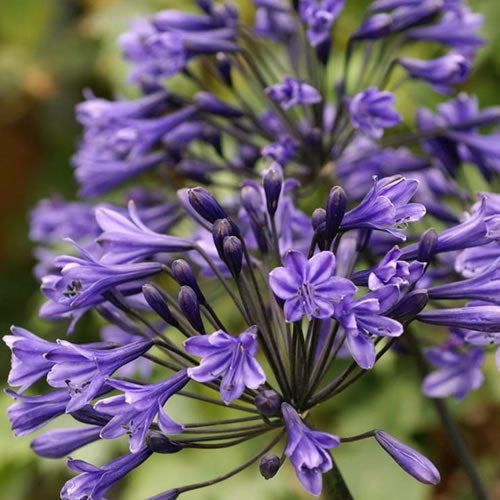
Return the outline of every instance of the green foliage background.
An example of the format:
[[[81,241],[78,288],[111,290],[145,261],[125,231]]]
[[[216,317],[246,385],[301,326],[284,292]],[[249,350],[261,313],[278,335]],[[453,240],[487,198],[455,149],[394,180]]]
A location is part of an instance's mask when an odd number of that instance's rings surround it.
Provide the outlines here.
[[[44,323],[36,317],[41,298],[32,274],[32,247],[27,238],[27,212],[39,198],[58,192],[73,197],[76,189],[69,163],[79,132],[73,116],[73,107],[81,98],[82,88],[91,87],[98,95],[111,96],[114,88],[128,96],[134,96],[134,89],[126,85],[127,66],[120,58],[115,37],[126,28],[128,19],[167,7],[184,8],[185,3],[178,0],[0,0],[0,333],[5,334],[13,322],[52,338],[64,335],[64,326]],[[470,499],[468,486],[440,430],[429,402],[420,397],[418,376],[406,366],[407,360],[392,357],[384,360],[377,370],[332,404],[318,409],[317,423],[323,428],[342,435],[354,434],[372,428],[383,428],[419,448],[435,461],[442,473],[443,483],[435,489],[421,485],[400,470],[374,442],[365,441],[340,447],[334,454],[356,499],[377,500]],[[59,497],[60,486],[69,477],[63,460],[40,460],[29,450],[30,437],[13,438],[6,417],[6,409],[12,400],[2,393],[0,400],[0,500],[46,500]],[[232,450],[186,452],[169,456],[156,456],[108,495],[115,500],[137,500],[184,483],[217,475],[245,460],[254,450],[251,443]],[[500,376],[489,359],[486,384],[463,403],[451,402],[495,499],[500,497],[500,426]],[[500,2],[493,0],[470,0],[471,7],[487,16],[483,33],[489,42],[480,52],[472,75],[463,90],[479,95],[482,106],[500,103],[500,36],[498,32]],[[250,499],[289,500],[306,498],[288,465],[271,482],[261,479],[254,467],[239,476],[214,488],[192,493],[191,498],[209,500]],[[339,55],[350,32],[355,28],[367,0],[346,0],[346,8],[337,27],[339,44],[335,49]],[[424,85],[410,85],[398,98],[398,106],[408,118],[417,103],[435,104],[440,98]],[[125,441],[120,444],[105,442],[90,446],[76,454],[99,465],[126,448]],[[200,406],[182,401],[173,405],[173,415],[188,422],[200,413]],[[81,322],[75,335],[76,340],[99,327],[96,318],[90,317]],[[0,347],[0,376],[4,386],[9,366],[8,349]],[[252,12],[250,0],[239,0],[242,13],[250,19]],[[203,408],[203,418],[213,418],[223,414]]]

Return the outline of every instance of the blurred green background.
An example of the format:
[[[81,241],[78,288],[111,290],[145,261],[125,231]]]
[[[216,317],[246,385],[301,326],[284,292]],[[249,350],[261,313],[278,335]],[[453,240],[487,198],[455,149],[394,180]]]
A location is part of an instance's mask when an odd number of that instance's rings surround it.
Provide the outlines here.
[[[91,87],[97,95],[110,96],[117,91],[130,96],[135,92],[125,84],[127,67],[120,57],[115,37],[126,29],[128,19],[167,7],[183,7],[181,0],[0,0],[0,333],[6,334],[11,324],[21,325],[54,338],[64,335],[64,327],[40,322],[36,317],[41,298],[36,280],[32,277],[32,247],[27,238],[28,228],[27,213],[39,198],[59,193],[72,198],[76,189],[69,162],[79,134],[73,112],[74,105],[81,100],[82,88]],[[417,375],[405,367],[405,359],[385,359],[373,374],[365,378],[332,406],[320,408],[316,418],[321,427],[342,435],[355,434],[371,428],[383,428],[418,447],[434,460],[442,474],[443,482],[435,489],[421,485],[400,470],[376,444],[366,441],[340,447],[334,454],[356,499],[377,500],[471,499],[467,483],[450,450],[429,403],[419,396]],[[29,449],[30,437],[14,439],[5,416],[11,398],[0,394],[0,500],[42,500],[58,498],[61,485],[69,476],[63,460],[38,459]],[[253,451],[251,444],[234,450],[185,452],[177,455],[155,457],[119,485],[109,496],[115,500],[138,500],[177,485],[218,475],[248,457]],[[495,499],[500,497],[500,376],[489,359],[487,383],[463,403],[450,402]],[[470,0],[471,7],[487,16],[483,33],[490,41],[479,53],[473,73],[463,89],[479,95],[482,106],[500,103],[500,34],[498,30],[500,3],[496,0]],[[241,476],[211,489],[194,492],[189,498],[207,499],[292,499],[306,498],[290,467],[286,465],[272,482],[261,479],[254,467]],[[361,11],[368,2],[364,0],[346,0],[347,5],[338,28],[341,38],[356,26]],[[97,464],[103,463],[123,448],[107,442],[93,445],[76,454]],[[415,102],[436,102],[438,97],[427,89],[418,88],[399,98],[399,109],[412,109]],[[9,368],[9,352],[3,345],[0,349],[0,372],[3,385]],[[174,416],[187,419],[200,407],[183,402],[174,411]],[[96,327],[95,319],[87,318],[78,326],[77,337],[87,329]],[[243,15],[252,17],[250,0],[239,0]]]

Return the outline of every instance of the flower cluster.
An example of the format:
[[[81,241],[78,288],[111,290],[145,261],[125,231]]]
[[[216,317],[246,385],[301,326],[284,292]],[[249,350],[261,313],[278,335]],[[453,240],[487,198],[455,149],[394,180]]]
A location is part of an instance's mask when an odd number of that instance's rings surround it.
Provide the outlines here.
[[[199,0],[200,13],[165,10],[135,22],[118,40],[132,67],[130,78],[144,94],[135,100],[110,101],[89,95],[76,111],[85,133],[72,162],[85,202],[43,201],[32,213],[31,237],[41,244],[36,272],[47,300],[39,313],[46,319],[71,319],[69,334],[83,315],[96,310],[109,324],[86,344],[47,340],[17,326],[3,339],[13,353],[8,393],[17,400],[8,410],[15,435],[30,434],[65,412],[82,424],[76,428],[47,430],[33,439],[33,450],[41,456],[62,457],[96,440],[128,437],[129,452],[99,467],[70,457],[67,465],[79,474],[64,485],[60,497],[67,500],[102,499],[109,488],[155,453],[173,454],[188,448],[225,448],[253,439],[267,440],[264,448],[239,467],[214,479],[174,487],[152,498],[165,500],[222,481],[260,460],[260,471],[267,480],[275,475],[288,457],[302,486],[313,495],[321,494],[323,474],[340,474],[330,450],[353,441],[372,437],[408,473],[423,483],[436,484],[441,478],[431,461],[382,430],[370,430],[347,438],[316,430],[309,415],[318,404],[333,398],[370,371],[385,354],[405,355],[407,345],[419,346],[421,323],[450,327],[450,336],[426,347],[425,356],[438,369],[425,377],[421,390],[429,397],[464,396],[483,382],[481,367],[488,345],[500,345],[500,196],[481,192],[476,203],[458,181],[461,164],[475,165],[488,182],[500,171],[500,148],[497,133],[480,129],[500,121],[499,109],[479,110],[476,97],[461,93],[432,111],[419,106],[412,132],[398,132],[402,119],[393,90],[412,78],[445,93],[468,76],[476,49],[484,42],[476,33],[483,20],[460,0],[376,0],[348,42],[342,73],[330,83],[335,24],[343,9],[343,0],[256,0],[255,26],[243,25],[233,4]],[[165,412],[165,403],[183,398],[226,407],[245,416],[213,422],[178,422]],[[419,60],[405,56],[402,46],[432,42],[444,50],[435,59]],[[92,199],[132,182],[119,204]],[[180,93],[164,80],[176,75],[198,90]],[[60,256],[49,247],[62,237],[76,249]],[[42,378],[52,389],[38,396],[24,393]],[[221,311],[209,297],[222,294],[227,301]],[[304,194],[315,189],[314,207],[304,202]],[[368,57],[360,69],[355,62],[357,52]],[[283,442],[281,458],[269,452]],[[375,63],[368,56],[376,45],[379,55]],[[202,71],[218,83],[207,87]],[[456,301],[453,307],[441,307],[441,300]],[[458,214],[456,199],[469,211]],[[443,230],[429,228],[437,218]]]

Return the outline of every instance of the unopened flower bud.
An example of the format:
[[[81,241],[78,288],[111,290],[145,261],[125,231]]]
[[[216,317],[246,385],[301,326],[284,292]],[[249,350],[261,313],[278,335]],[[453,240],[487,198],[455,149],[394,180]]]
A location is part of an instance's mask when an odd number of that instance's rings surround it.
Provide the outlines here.
[[[70,453],[90,443],[99,440],[102,427],[98,426],[87,426],[79,428],[71,428],[55,429],[44,432],[36,437],[31,443],[31,447],[37,455],[48,458],[59,458],[67,456]]]
[[[176,500],[181,492],[177,489],[172,489],[170,490],[169,490],[154,496],[147,499],[145,500]]]
[[[190,286],[182,286],[179,291],[178,298],[179,305],[186,318],[195,330],[203,334],[205,333],[204,327],[200,312],[199,302],[195,292]]]
[[[150,450],[156,453],[166,454],[175,453],[181,450],[183,448],[178,444],[173,442],[164,434],[160,432],[150,430],[146,438],[146,442]]]
[[[334,186],[331,190],[328,197],[326,207],[326,224],[325,235],[327,248],[330,246],[342,222],[345,213],[347,201],[344,190],[340,186]]]
[[[435,252],[438,240],[438,233],[432,228],[428,228],[422,235],[419,241],[418,248],[417,259],[421,262],[429,262],[432,258]]]
[[[151,283],[143,285],[142,289],[144,297],[149,306],[163,319],[169,324],[176,327],[179,325],[177,321],[170,310],[163,296],[156,286]]]
[[[404,325],[410,323],[425,307],[428,301],[428,294],[426,290],[416,290],[406,295],[390,312],[390,316]]]
[[[192,288],[195,292],[198,298],[201,303],[205,303],[205,298],[197,282],[194,272],[192,268],[188,262],[182,259],[178,259],[173,261],[171,267],[172,273],[176,281],[182,286],[186,285]]]
[[[280,171],[277,167],[272,165],[267,171],[264,177],[263,182],[266,199],[268,213],[273,217],[276,212],[282,187],[282,181],[283,183],[282,175]]]
[[[234,229],[236,227],[234,223],[228,218],[219,219],[214,222],[212,229],[212,233],[215,246],[218,252],[219,256],[223,261],[225,260],[223,248],[224,239],[230,236],[234,236],[238,234]]]
[[[263,414],[267,416],[271,416],[280,413],[281,403],[281,398],[279,394],[275,391],[270,389],[266,389],[261,391],[256,395],[255,400],[255,404],[257,409]]]
[[[279,470],[281,463],[280,459],[277,455],[273,454],[266,454],[261,460],[259,465],[259,469],[262,476],[267,480],[273,478]]]
[[[254,223],[260,225],[265,223],[265,216],[263,210],[262,198],[259,189],[252,185],[245,185],[241,190],[241,201],[244,208],[248,215]]]
[[[235,277],[241,273],[243,254],[243,249],[241,241],[235,236],[229,236],[224,238],[223,245],[223,249],[224,259],[231,273]]]
[[[383,431],[379,430],[375,432],[375,438],[382,447],[396,462],[401,468],[421,482],[428,484],[437,484],[441,481],[439,472],[432,462],[420,453]]]
[[[207,189],[200,187],[196,187],[188,190],[188,198],[191,205],[196,212],[207,221],[213,223],[218,219],[223,219],[228,217],[225,211],[221,206],[213,195]]]

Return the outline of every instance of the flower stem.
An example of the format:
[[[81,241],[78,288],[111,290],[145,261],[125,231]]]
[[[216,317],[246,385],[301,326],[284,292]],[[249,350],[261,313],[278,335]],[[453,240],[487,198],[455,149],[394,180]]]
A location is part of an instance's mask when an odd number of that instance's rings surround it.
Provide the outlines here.
[[[331,470],[322,475],[324,482],[322,496],[323,500],[354,500],[341,473],[332,457],[333,466]]]
[[[481,500],[487,500],[490,498],[486,488],[481,479],[475,465],[473,457],[463,437],[457,424],[444,399],[434,398],[431,400],[440,418],[443,427],[446,432],[450,444],[457,459],[462,466],[468,478],[476,499]],[[409,349],[415,361],[416,366],[422,377],[425,377],[429,372],[427,363],[419,347],[418,342],[412,332],[407,329],[404,335],[406,339]]]

